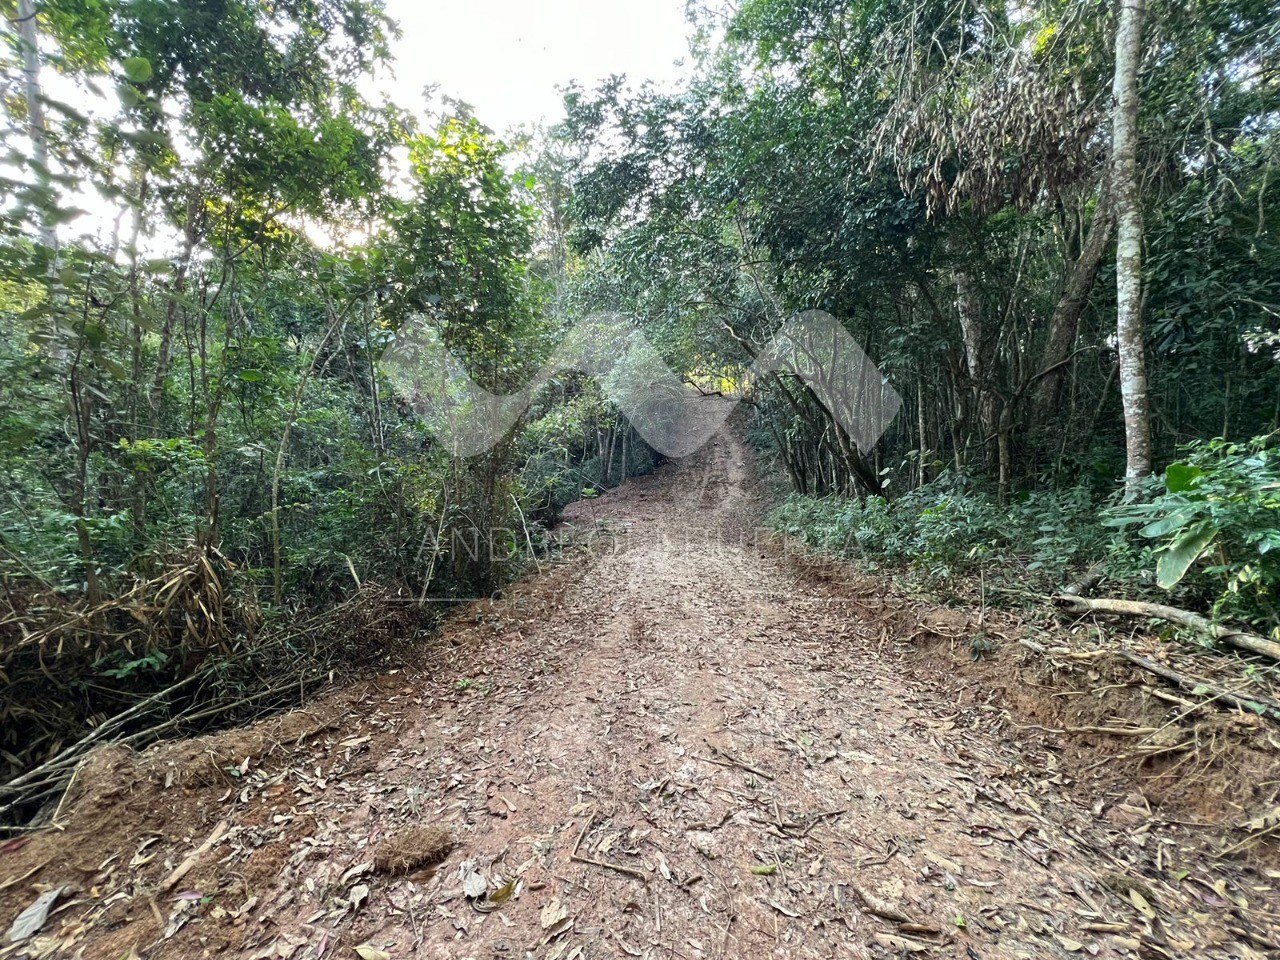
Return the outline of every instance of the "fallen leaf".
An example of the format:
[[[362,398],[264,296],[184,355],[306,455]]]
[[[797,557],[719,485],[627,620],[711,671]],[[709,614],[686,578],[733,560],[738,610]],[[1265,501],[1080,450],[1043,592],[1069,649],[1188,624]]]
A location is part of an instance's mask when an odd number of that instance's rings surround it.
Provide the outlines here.
[[[922,851],[925,858],[944,870],[952,874],[961,875],[964,871],[962,866],[954,861],[946,857],[931,850],[925,849]]]
[[[355,951],[362,960],[391,960],[391,955],[387,952],[376,948],[369,944],[363,944],[355,947]]]
[[[565,917],[545,930],[545,934],[541,941],[544,945],[556,938],[567,932],[573,927],[575,922],[574,918],[569,917]]]
[[[544,906],[540,913],[540,922],[543,929],[548,930],[555,926],[567,917],[567,910],[561,903],[557,897],[554,897]]]
[[[1143,895],[1134,888],[1130,888],[1129,893],[1129,898],[1134,907],[1140,911],[1147,919],[1155,919],[1156,913],[1150,904]]]
[[[1265,815],[1252,819],[1240,825],[1240,829],[1256,832],[1264,832],[1274,830],[1280,826],[1280,806]]]
[[[509,900],[515,892],[518,881],[518,878],[513,877],[502,886],[489,895],[488,899],[490,903],[500,904]]]
[[[477,899],[484,896],[487,889],[487,882],[483,875],[476,872],[472,872],[465,875],[462,880],[462,888],[465,895],[471,899]]]
[[[798,918],[802,915],[777,902],[769,899],[766,903],[771,907],[786,916],[792,918]]]
[[[61,885],[42,894],[15,919],[7,934],[7,938],[10,943],[19,943],[40,930],[43,926],[53,905],[65,889]]]
[[[631,956],[640,957],[644,955],[644,951],[622,939],[620,935],[615,935],[615,940],[624,952]]]
[[[929,949],[928,945],[908,938],[889,934],[877,933],[874,938],[881,944],[901,952],[916,953],[923,952]]]

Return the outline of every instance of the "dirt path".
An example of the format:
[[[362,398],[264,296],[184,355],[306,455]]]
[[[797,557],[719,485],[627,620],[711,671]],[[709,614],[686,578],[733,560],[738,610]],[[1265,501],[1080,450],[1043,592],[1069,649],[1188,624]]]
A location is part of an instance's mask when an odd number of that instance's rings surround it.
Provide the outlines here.
[[[158,751],[96,771],[64,834],[38,836],[22,853],[24,864],[59,855],[35,880],[78,883],[79,891],[38,940],[51,955],[295,957],[444,957],[891,957],[1261,957],[1277,907],[1274,876],[1208,860],[1156,828],[1132,804],[1093,810],[1064,797],[1062,774],[1044,751],[1013,740],[998,704],[959,708],[950,692],[911,674],[864,604],[800,579],[795,567],[751,537],[757,509],[743,444],[727,432],[697,456],[571,511],[579,546],[574,556],[495,601],[467,607],[444,632],[447,661],[387,677],[263,729],[248,747],[231,735]],[[459,843],[440,867],[397,879],[369,869],[373,849],[404,826],[447,824]],[[490,890],[519,877],[518,895],[490,913],[476,912],[463,891],[468,872],[480,873]],[[118,819],[108,863],[98,866],[94,843],[106,816]],[[189,775],[203,757],[216,770],[243,751],[236,778]],[[35,895],[8,891],[3,924]],[[0,882],[19,859],[0,854]]]

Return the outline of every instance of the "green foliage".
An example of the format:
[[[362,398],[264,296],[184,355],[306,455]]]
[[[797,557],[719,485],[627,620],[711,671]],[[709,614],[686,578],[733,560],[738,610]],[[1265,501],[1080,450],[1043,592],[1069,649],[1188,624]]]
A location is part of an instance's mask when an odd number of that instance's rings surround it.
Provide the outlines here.
[[[1148,502],[1115,507],[1106,523],[1119,527],[1136,527],[1140,536],[1154,542],[1159,587],[1211,598],[1215,615],[1240,618],[1266,630],[1280,630],[1280,452],[1272,435],[1239,445],[1219,439],[1188,445],[1184,460],[1167,467],[1162,491]]]
[[[22,88],[4,103],[14,177],[0,176],[0,600],[0,767],[19,769],[148,693],[199,673],[199,697],[280,707],[341,665],[370,662],[383,640],[406,641],[438,602],[484,595],[517,573],[567,502],[647,468],[652,458],[597,388],[577,382],[546,391],[525,423],[488,455],[459,462],[429,432],[381,359],[408,324],[427,325],[485,388],[502,393],[524,385],[570,319],[550,309],[570,265],[545,253],[544,225],[532,203],[551,194],[515,167],[507,146],[469,115],[448,116],[424,130],[393,105],[368,101],[370,73],[385,62],[391,25],[377,0],[45,0],[38,5],[39,51],[73,88],[93,93],[94,115],[45,95],[48,165],[29,146]],[[115,225],[100,238],[82,237],[70,199],[90,195]],[[364,627],[398,618],[416,598],[427,602],[383,638]],[[16,41],[4,48],[8,73],[22,71]]]
[[[1137,595],[1173,591],[1190,607],[1211,606],[1214,616],[1245,622],[1265,633],[1280,631],[1280,452],[1272,435],[1241,445],[1218,440],[1190,444],[1184,460],[1168,466],[1160,491],[1142,503],[1109,503],[1088,487],[1033,492],[1004,504],[988,494],[941,480],[891,501],[872,496],[864,501],[791,495],[768,518],[777,529],[831,554],[913,568],[929,579],[940,580],[982,569],[1049,593],[1093,563],[1101,563],[1106,579]]]
[[[544,408],[532,415],[520,437],[519,458],[524,463],[519,479],[530,516],[545,522],[554,522],[568,504],[597,496],[599,492],[632,477],[650,472],[656,465],[655,456],[604,397],[598,384],[576,378],[565,384],[559,394],[544,398]]]
[[[791,496],[770,514],[771,525],[829,553],[914,568],[930,579],[942,580],[981,568],[1016,572],[1024,580],[1052,590],[1069,573],[1113,550],[1124,554],[1127,549],[1121,536],[1097,523],[1099,506],[1095,493],[1081,486],[1058,492],[1035,492],[1006,505],[986,493],[967,489],[953,482],[938,481],[895,500],[873,497],[861,502],[849,499]]]
[[[1244,440],[1274,431],[1280,276],[1277,87],[1274,3],[1263,1],[1163,8],[1154,16],[1143,80],[1141,170],[1146,192],[1150,380],[1158,453],[1167,462],[1188,437],[1228,437],[1192,447],[1148,505],[1108,508],[1121,446],[1106,189],[1110,22],[1101,9],[1077,4],[902,5],[894,0],[747,0],[720,30],[703,23],[698,67],[683,89],[571,88],[560,128],[519,156],[462,108],[425,130],[394,105],[366,98],[395,28],[375,0],[41,0],[38,52],[95,110],[44,95],[45,137],[26,135],[33,112],[20,85],[2,105],[12,150],[0,184],[0,568],[6,588],[1,645],[93,614],[107,641],[76,636],[78,658],[57,678],[29,659],[31,704],[76,693],[82,716],[4,722],[4,749],[77,738],[86,719],[212,659],[227,691],[280,653],[303,660],[308,641],[293,636],[268,655],[256,646],[259,615],[275,628],[308,611],[342,609],[359,584],[432,601],[476,595],[512,576],[566,506],[653,467],[654,457],[597,386],[569,376],[546,387],[525,419],[489,454],[458,463],[433,438],[379,360],[415,324],[428,327],[484,389],[501,394],[524,385],[568,327],[602,311],[624,312],[690,382],[742,389],[795,491],[773,521],[822,548],[944,576],[995,567],[1046,586],[1097,558],[1142,589],[1153,565],[1160,584],[1270,630],[1277,623],[1277,462],[1272,442]],[[856,450],[815,396],[790,377],[744,378],[753,356],[788,314],[813,307],[836,315],[907,403],[877,451]],[[195,579],[189,608],[153,619],[123,609],[170,572],[218,569],[225,583]],[[81,236],[76,200],[89,195],[111,208],[114,226],[98,239]],[[233,595],[247,613],[193,642],[183,632]],[[16,38],[4,48],[7,76],[24,70]]]

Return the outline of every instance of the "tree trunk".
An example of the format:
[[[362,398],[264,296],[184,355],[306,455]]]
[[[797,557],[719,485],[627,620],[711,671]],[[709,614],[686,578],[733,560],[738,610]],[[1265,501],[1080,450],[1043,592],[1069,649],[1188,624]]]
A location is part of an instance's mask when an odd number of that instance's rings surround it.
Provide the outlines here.
[[[984,328],[982,296],[969,274],[963,270],[957,270],[955,276],[957,297],[956,304],[963,339],[965,368],[970,384],[972,426],[978,431],[981,456],[990,464],[988,443],[995,438],[998,426],[997,399],[988,385],[989,373],[985,348],[986,332]]]
[[[37,16],[34,0],[17,0],[19,45],[22,53],[27,128],[37,183],[46,188],[52,184],[48,145],[48,137],[40,81],[41,68]],[[59,255],[59,241],[50,208],[50,199],[43,199],[36,227],[40,243],[50,254],[48,274],[50,285],[55,286],[60,272]],[[59,336],[56,314],[49,326],[49,352],[54,359],[65,361],[70,360],[69,351]],[[61,295],[55,292],[54,301],[62,301]]]
[[[1114,98],[1112,183],[1117,220],[1117,339],[1126,436],[1126,493],[1131,499],[1138,494],[1138,486],[1152,471],[1149,399],[1144,354],[1142,262],[1143,228],[1142,206],[1137,179],[1138,77],[1141,60],[1145,0],[1120,0],[1113,93]]]
[[[278,447],[271,483],[271,507],[270,511],[273,582],[273,596],[277,607],[283,603],[283,567],[280,516],[280,497],[282,481],[291,434],[300,416],[306,388],[312,376],[316,374],[318,365],[331,337],[336,333],[340,341],[345,327],[345,310],[340,316],[331,304],[326,304],[326,312],[329,316],[330,323],[309,364],[296,385],[292,405],[286,419]],[[332,355],[319,368],[320,376],[326,371]]]
[[[156,366],[150,393],[150,414],[149,423],[154,436],[160,427],[166,383],[173,350],[173,341],[179,308],[179,298],[185,293],[188,273],[194,255],[196,236],[188,225],[182,254],[174,275],[157,352]],[[187,214],[191,215],[190,203]]]
[[[46,185],[49,181],[50,173],[46,125],[40,87],[40,59],[35,5],[33,0],[18,0],[18,25],[23,59],[24,93],[27,116],[27,126],[38,180]],[[38,228],[42,245],[55,252],[58,244],[56,232],[50,223],[47,211],[40,215]]]
[[[932,458],[928,443],[928,429],[925,406],[926,398],[924,378],[922,374],[918,379],[917,394],[917,414],[918,448],[918,487],[924,487],[928,482],[928,466]]]
[[[1280,642],[1213,622],[1210,618],[1192,612],[1162,604],[1102,598],[1090,600],[1068,592],[1054,598],[1056,602],[1074,615],[1097,613],[1147,619],[1159,619],[1195,630],[1244,652],[1268,657],[1280,661]]]
[[[1034,397],[1035,424],[1041,425],[1048,419],[1061,400],[1062,386],[1077,337],[1079,322],[1111,238],[1114,222],[1110,198],[1104,183],[1089,231],[1074,262],[1070,267],[1062,293],[1050,318],[1048,340],[1043,358],[1042,372]]]

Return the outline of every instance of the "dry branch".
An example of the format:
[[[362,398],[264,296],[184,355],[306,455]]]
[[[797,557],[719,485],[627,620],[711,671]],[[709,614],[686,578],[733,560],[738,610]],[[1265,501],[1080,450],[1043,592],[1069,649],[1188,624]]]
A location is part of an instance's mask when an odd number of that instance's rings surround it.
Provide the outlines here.
[[[1231,706],[1256,712],[1255,705],[1265,708],[1267,715],[1280,721],[1280,702],[1263,696],[1233,692],[1204,681],[1180,673],[1147,658],[1122,650],[1116,652],[1123,658],[1133,664],[1164,679],[1189,692],[1199,691],[1210,695],[1215,699]]]
[[[222,820],[216,826],[208,838],[162,881],[156,892],[161,894],[169,890],[179,882],[196,864],[203,856],[226,836],[230,828],[229,820]]]
[[[1095,563],[1076,580],[1061,589],[1061,594],[1076,597],[1082,597],[1090,590],[1100,582],[1106,571],[1102,563]]]
[[[1188,611],[1160,604],[1113,599],[1090,599],[1067,593],[1056,596],[1054,600],[1068,612],[1079,615],[1097,613],[1130,617],[1159,619],[1195,630],[1239,650],[1280,660],[1280,644],[1257,635],[1237,630],[1215,623],[1207,617]]]
[[[649,878],[647,874],[639,870],[623,865],[587,857],[579,853],[581,845],[587,832],[594,823],[596,818],[597,808],[593,808],[590,815],[583,825],[578,835],[570,856],[571,861],[595,866],[616,871],[647,882]]]
[[[145,712],[162,700],[199,677],[199,674],[193,674],[105,721],[76,743],[64,749],[55,757],[26,773],[0,786],[0,793],[11,793],[39,779],[44,775],[74,765],[100,740],[124,726],[127,721]]]

